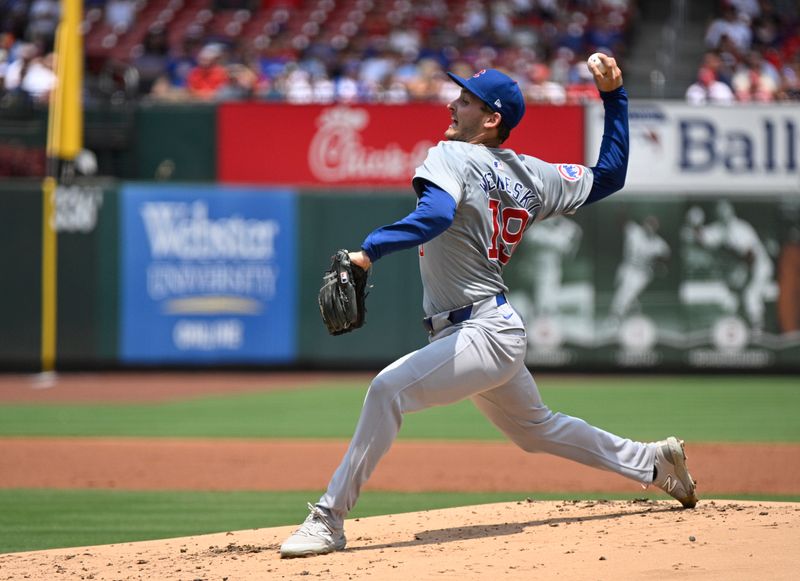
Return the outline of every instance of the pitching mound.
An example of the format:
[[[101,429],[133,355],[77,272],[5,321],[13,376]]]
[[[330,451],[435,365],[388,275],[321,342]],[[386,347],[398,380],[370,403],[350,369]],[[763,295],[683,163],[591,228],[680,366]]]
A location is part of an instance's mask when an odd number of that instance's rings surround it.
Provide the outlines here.
[[[682,510],[672,502],[635,501],[623,502],[587,501],[545,502],[537,501],[467,507],[351,520],[347,522],[348,550],[315,558],[280,560],[278,545],[295,527],[241,531],[158,541],[0,555],[0,579],[26,579],[217,580],[284,579],[307,576],[335,579],[405,580],[412,579],[529,579],[533,578],[586,579],[744,579],[796,579],[796,551],[800,543],[800,504],[729,501],[704,501],[694,510]]]

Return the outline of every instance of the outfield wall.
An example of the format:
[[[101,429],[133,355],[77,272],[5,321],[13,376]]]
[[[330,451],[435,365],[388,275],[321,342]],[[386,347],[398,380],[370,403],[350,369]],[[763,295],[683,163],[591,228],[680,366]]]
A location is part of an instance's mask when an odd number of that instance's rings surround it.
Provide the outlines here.
[[[86,110],[85,146],[96,154],[100,175],[114,175],[119,181],[86,178],[76,186],[59,190],[58,366],[63,367],[156,366],[380,366],[425,343],[416,255],[410,250],[383,260],[375,266],[366,327],[356,333],[330,338],[320,322],[316,298],[321,275],[335,248],[356,248],[368,231],[405,215],[415,204],[408,177],[429,146],[438,140],[449,118],[442,105],[374,106],[298,106],[264,103],[227,103],[219,105],[146,105]],[[705,369],[800,370],[800,109],[780,106],[694,107],[659,100],[630,103],[631,153],[626,190],[597,206],[537,225],[523,240],[507,270],[511,301],[527,319],[530,337],[528,364],[540,370]],[[3,289],[0,304],[0,369],[38,368],[41,318],[41,177],[44,172],[45,110],[10,112],[0,110],[0,175],[0,210],[5,218],[0,240]],[[532,106],[506,145],[550,161],[594,165],[604,128],[600,104],[583,107]]]
[[[409,191],[370,191],[291,190],[248,186],[90,182],[59,192],[58,367],[115,366],[380,366],[426,342],[421,322],[421,286],[413,250],[385,258],[375,266],[366,328],[342,337],[329,337],[320,320],[315,297],[331,252],[338,247],[356,247],[371,229],[405,215],[415,204]],[[529,366],[538,369],[574,370],[585,369],[735,369],[800,371],[800,208],[795,195],[737,196],[731,199],[629,193],[567,217],[548,220],[532,229],[506,269],[511,301],[529,323]],[[34,369],[38,365],[40,313],[41,196],[36,182],[3,185],[0,213],[13,217],[2,231],[0,263],[4,277],[3,300],[0,304],[0,365],[4,369]]]

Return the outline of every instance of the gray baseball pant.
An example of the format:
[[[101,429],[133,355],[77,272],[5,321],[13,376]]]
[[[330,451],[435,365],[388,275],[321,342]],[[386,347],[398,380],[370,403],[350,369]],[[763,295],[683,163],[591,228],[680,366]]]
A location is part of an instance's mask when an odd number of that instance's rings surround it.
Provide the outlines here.
[[[527,452],[544,452],[617,473],[646,485],[652,482],[656,446],[625,439],[590,425],[581,419],[553,412],[543,403],[534,379],[524,364],[527,343],[523,320],[508,304],[498,307],[493,296],[474,305],[471,319],[457,325],[450,325],[446,318],[447,313],[434,317],[434,330],[428,345],[399,359],[380,372],[370,384],[356,429],[347,451],[317,506],[327,509],[340,524],[356,503],[363,485],[394,441],[402,424],[403,414],[471,398],[477,408],[517,445]]]

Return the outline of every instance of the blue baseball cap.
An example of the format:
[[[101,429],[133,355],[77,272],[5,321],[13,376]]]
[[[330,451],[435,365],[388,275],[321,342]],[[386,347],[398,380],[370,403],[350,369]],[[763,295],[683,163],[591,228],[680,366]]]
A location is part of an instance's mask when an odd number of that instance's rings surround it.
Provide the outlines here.
[[[456,83],[479,98],[492,110],[501,114],[503,123],[509,130],[514,128],[521,120],[525,112],[525,104],[523,96],[517,82],[505,74],[495,69],[484,69],[467,79],[463,78],[448,72],[448,76]]]

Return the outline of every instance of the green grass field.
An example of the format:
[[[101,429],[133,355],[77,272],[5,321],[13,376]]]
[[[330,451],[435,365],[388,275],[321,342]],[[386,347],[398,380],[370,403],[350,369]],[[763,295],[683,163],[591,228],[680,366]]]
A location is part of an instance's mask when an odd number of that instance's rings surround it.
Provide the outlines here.
[[[800,380],[795,377],[761,377],[749,376],[566,378],[539,377],[541,392],[552,409],[584,418],[595,425],[641,440],[657,439],[673,432],[693,442],[800,442],[800,424],[795,417],[800,405]],[[321,491],[291,492],[145,492],[86,490],[10,490],[0,490],[0,552],[4,552],[161,538],[247,528],[296,524],[305,516],[305,502],[317,499]],[[129,405],[43,404],[0,404],[0,436],[116,436],[274,438],[350,438],[367,386],[334,381],[298,389],[207,397],[178,402]],[[407,416],[400,438],[502,440],[502,436],[467,402]],[[493,494],[430,493],[426,494],[365,493],[352,517],[483,503],[538,498],[578,498],[566,494],[530,495],[522,491]],[[800,497],[762,497],[758,499],[798,501]]]
[[[641,440],[658,439],[671,432],[691,441],[717,441],[800,442],[800,423],[795,420],[800,404],[800,380],[796,377],[706,377],[588,378],[552,378],[540,380],[542,396],[552,409],[583,418],[602,428]],[[20,404],[0,406],[0,436],[118,436],[284,438],[350,438],[367,388],[333,381],[304,389],[205,397],[181,402],[129,405],[42,405]],[[399,437],[422,439],[504,439],[467,401],[455,405],[435,408],[407,416]]]

